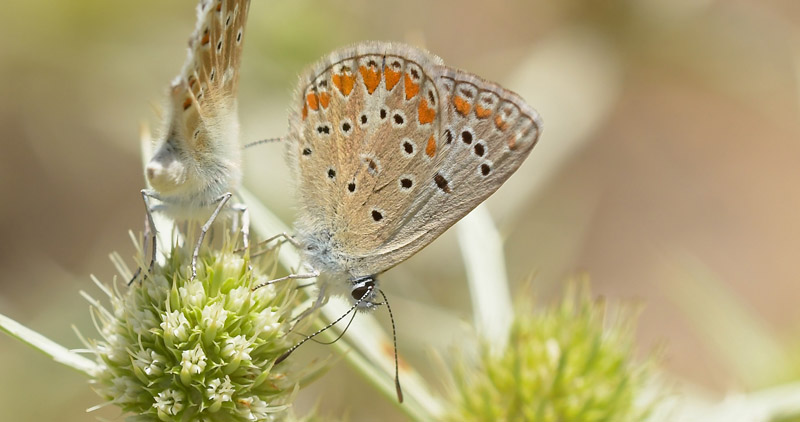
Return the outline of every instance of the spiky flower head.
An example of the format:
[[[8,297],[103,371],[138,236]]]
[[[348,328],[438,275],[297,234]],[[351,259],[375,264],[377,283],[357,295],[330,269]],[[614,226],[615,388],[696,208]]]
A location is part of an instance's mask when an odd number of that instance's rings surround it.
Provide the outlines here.
[[[519,304],[512,327],[507,349],[493,354],[488,344],[482,350],[477,365],[458,359],[453,370],[454,379],[447,421],[473,421],[598,422],[602,421],[629,422],[643,422],[652,408],[652,391],[648,391],[650,363],[637,364],[634,359],[632,311],[622,310],[614,317],[604,304],[591,300],[588,288],[578,290],[571,288],[557,307],[534,313],[527,304]]]
[[[274,362],[294,341],[285,335],[290,330],[293,313],[300,307],[296,287],[290,282],[267,286],[253,291],[251,287],[271,279],[275,269],[270,254],[252,260],[233,250],[229,241],[220,249],[203,248],[197,278],[189,280],[190,250],[185,247],[173,247],[165,265],[156,265],[153,272],[128,287],[115,285],[104,289],[110,300],[109,308],[92,300],[93,315],[102,339],[87,342],[97,358],[100,369],[93,381],[95,389],[104,399],[135,415],[129,420],[142,421],[251,421],[284,420],[291,414],[289,407],[297,388],[318,374],[320,364],[300,367],[289,359],[274,367]],[[300,321],[301,330],[311,323],[313,316]],[[121,268],[123,278],[129,273]]]

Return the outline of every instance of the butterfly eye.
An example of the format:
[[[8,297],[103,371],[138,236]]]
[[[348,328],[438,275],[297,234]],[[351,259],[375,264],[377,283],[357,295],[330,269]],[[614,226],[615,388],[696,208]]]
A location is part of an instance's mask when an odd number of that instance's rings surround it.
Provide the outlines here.
[[[351,293],[352,297],[356,300],[360,300],[367,293],[368,289],[368,288],[364,287],[360,287],[352,290]]]
[[[356,300],[367,300],[370,299],[364,296],[374,290],[375,286],[375,279],[371,276],[366,278],[359,281],[353,285],[351,292],[351,296]]]

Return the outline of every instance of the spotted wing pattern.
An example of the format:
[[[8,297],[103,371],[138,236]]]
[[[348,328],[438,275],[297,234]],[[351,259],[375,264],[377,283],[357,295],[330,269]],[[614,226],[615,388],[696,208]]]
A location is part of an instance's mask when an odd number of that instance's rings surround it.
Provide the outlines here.
[[[207,205],[224,192],[235,190],[241,178],[241,152],[236,98],[243,42],[243,34],[249,7],[249,0],[205,0],[199,4],[197,10],[198,18],[197,25],[189,41],[188,56],[181,72],[173,81],[170,88],[170,106],[164,127],[158,135],[160,144],[148,168],[148,180],[167,202],[186,204],[191,208]]]
[[[320,237],[327,237],[329,264],[355,277],[380,273],[416,253],[495,191],[519,166],[534,145],[541,129],[541,123],[535,111],[516,95],[478,77],[444,66],[439,58],[421,50],[400,44],[370,42],[338,51],[314,66],[301,78],[297,108],[292,115],[289,153],[297,173],[300,207],[299,232],[318,242]]]
[[[198,5],[198,20],[197,25],[189,41],[189,53],[181,73],[172,83],[172,97],[175,105],[186,111],[194,108],[195,113],[202,115],[204,108],[215,108],[219,102],[228,103],[235,101],[238,85],[244,27],[249,9],[249,0],[207,0]]]

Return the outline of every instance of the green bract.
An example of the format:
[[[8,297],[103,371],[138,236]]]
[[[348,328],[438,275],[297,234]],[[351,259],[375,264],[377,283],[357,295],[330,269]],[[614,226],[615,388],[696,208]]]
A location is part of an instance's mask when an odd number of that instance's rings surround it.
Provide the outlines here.
[[[292,338],[286,336],[299,302],[294,282],[284,282],[251,291],[251,287],[273,278],[265,268],[272,264],[271,256],[252,259],[253,270],[248,268],[250,260],[238,253],[227,243],[218,251],[203,247],[196,280],[188,280],[190,255],[184,247],[174,247],[165,265],[157,265],[152,273],[129,286],[105,290],[110,299],[110,307],[93,302],[93,312],[103,340],[87,341],[98,360],[100,369],[94,379],[95,389],[103,398],[135,415],[129,419],[137,421],[245,421],[283,420],[290,414],[289,407],[294,393],[302,383],[317,374],[320,366],[310,367],[293,364],[291,358],[274,367],[274,360],[292,344]],[[299,329],[307,328],[313,318],[304,318]]]
[[[625,311],[611,319],[603,304],[591,302],[587,288],[580,293],[568,292],[561,304],[553,309],[535,313],[524,307],[516,312],[507,348],[500,353],[492,354],[487,346],[483,349],[477,366],[460,361],[453,370],[455,383],[447,419],[453,421],[618,422],[637,422],[645,420],[653,404],[642,401],[648,377],[646,364],[634,364],[633,335],[629,316]]]

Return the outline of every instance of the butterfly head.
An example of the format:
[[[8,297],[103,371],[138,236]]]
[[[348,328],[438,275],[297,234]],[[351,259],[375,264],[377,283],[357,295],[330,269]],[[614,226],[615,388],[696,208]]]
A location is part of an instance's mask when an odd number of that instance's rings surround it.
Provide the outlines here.
[[[146,176],[149,183],[155,190],[165,195],[175,194],[186,188],[186,184],[191,182],[194,179],[189,175],[188,166],[183,158],[185,155],[181,148],[181,144],[168,139],[161,144],[159,148],[146,166]]]
[[[379,291],[378,288],[378,281],[375,275],[368,276],[357,278],[351,280],[351,296],[354,302],[358,303],[358,309],[365,310],[371,310],[382,304],[375,301]]]

